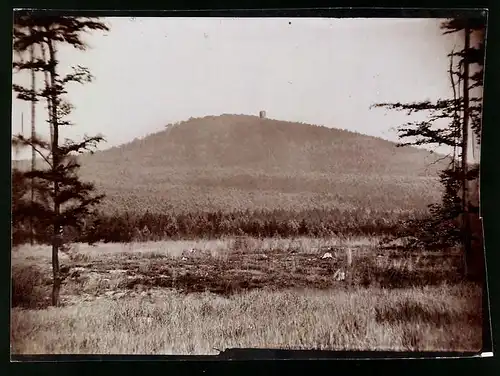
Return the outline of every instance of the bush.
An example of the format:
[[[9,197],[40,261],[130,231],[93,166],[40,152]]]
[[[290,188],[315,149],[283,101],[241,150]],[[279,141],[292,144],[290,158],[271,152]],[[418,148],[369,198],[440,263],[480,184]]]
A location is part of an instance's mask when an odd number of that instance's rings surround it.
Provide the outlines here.
[[[11,286],[11,301],[12,307],[18,307],[34,309],[43,308],[49,305],[48,297],[50,296],[50,284],[45,284],[45,278],[39,267],[33,266],[27,266],[21,265],[12,267]]]

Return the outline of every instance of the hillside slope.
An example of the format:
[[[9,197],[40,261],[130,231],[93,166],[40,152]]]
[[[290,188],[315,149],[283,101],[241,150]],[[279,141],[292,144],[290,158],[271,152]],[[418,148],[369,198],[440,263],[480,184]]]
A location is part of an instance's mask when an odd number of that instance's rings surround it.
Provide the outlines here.
[[[411,176],[435,176],[435,168],[428,169],[429,162],[433,160],[429,152],[413,148],[396,148],[394,143],[377,138],[337,129],[311,125],[266,119],[243,115],[222,115],[194,119],[169,127],[162,131],[122,146],[113,148],[91,157],[100,163],[113,163],[121,159],[126,162],[146,166],[160,166],[196,168],[228,168],[251,169],[255,171],[287,173],[320,172],[329,174],[337,172],[348,173],[404,175]]]
[[[377,138],[337,129],[240,115],[222,115],[193,119],[179,124],[167,126],[165,130],[124,145],[81,157],[83,179],[94,181],[107,195],[105,210],[162,211],[173,209],[177,211],[252,209],[304,209],[330,207],[343,209],[362,208],[382,210],[403,210],[422,209],[439,199],[440,193],[436,175],[442,164],[431,164],[438,158],[425,150],[406,147],[398,149],[394,143]]]

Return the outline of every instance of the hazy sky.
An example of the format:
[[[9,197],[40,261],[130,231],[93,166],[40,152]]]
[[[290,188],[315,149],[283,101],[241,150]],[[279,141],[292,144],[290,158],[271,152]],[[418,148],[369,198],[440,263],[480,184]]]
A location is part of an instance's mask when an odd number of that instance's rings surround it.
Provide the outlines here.
[[[444,36],[439,27],[441,19],[376,19],[178,18],[106,18],[110,32],[90,34],[85,38],[92,48],[84,53],[67,47],[59,49],[59,59],[64,69],[77,64],[87,66],[95,77],[94,83],[71,87],[69,97],[76,107],[71,119],[77,124],[63,132],[64,136],[75,137],[102,132],[108,141],[100,148],[108,148],[163,129],[166,124],[196,117],[226,113],[258,115],[259,110],[266,110],[269,118],[304,122],[351,130],[396,141],[396,132],[391,128],[409,120],[404,114],[382,109],[369,109],[373,103],[388,101],[417,101],[451,96],[451,88],[447,71],[449,62],[447,55],[455,45],[461,47],[459,39],[453,35]],[[28,133],[30,125],[30,104],[15,99],[13,107],[13,133],[21,132],[21,113],[24,113],[24,133]],[[37,129],[48,135],[45,109],[40,105],[37,110]],[[16,74],[15,82],[28,84],[29,80]]]

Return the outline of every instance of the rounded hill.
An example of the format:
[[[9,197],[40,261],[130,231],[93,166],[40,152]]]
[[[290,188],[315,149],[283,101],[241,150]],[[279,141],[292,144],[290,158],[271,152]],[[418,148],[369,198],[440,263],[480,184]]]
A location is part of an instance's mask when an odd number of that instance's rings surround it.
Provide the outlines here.
[[[105,203],[106,210],[155,211],[243,210],[269,209],[299,210],[330,207],[345,210],[364,208],[368,210],[402,210],[425,209],[428,204],[439,200],[441,190],[436,177],[444,162],[434,163],[438,157],[425,150],[408,147],[398,147],[392,142],[339,129],[242,115],[223,115],[198,118],[168,126],[162,131],[117,147],[82,157],[82,174],[84,179],[94,181],[107,196]]]

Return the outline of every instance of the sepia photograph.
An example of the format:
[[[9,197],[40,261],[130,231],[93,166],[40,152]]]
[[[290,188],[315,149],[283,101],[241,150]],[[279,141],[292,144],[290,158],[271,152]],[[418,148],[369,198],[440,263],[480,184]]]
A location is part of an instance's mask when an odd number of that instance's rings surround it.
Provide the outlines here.
[[[12,49],[11,276],[10,355],[218,355],[238,349],[320,350],[338,352],[479,353],[483,350],[487,294],[479,179],[480,175],[483,87],[487,16],[483,10],[444,17],[259,17],[109,16],[89,17],[84,13],[17,10],[13,13]]]

